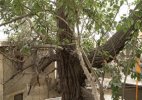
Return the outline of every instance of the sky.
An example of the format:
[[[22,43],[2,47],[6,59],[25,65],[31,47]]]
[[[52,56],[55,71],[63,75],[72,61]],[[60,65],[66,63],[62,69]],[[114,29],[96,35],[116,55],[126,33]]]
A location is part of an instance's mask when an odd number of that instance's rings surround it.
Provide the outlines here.
[[[120,21],[121,20],[120,17],[121,16],[124,14],[128,15],[129,13],[129,12],[130,9],[134,9],[135,6],[131,4],[136,0],[126,0],[128,4],[125,4],[121,6],[120,11],[116,19],[116,20]]]
[[[132,9],[135,7],[133,6],[128,7],[128,5],[123,5],[120,9],[120,10],[115,20],[118,21],[122,20],[121,19],[120,16],[122,16],[124,14],[128,15],[129,13],[129,8]],[[3,30],[4,28],[2,25],[0,28],[0,41],[5,41],[7,39],[7,35],[3,33],[5,32]],[[135,0],[128,0],[128,3],[130,4]],[[101,36],[95,36],[95,38],[99,38]]]
[[[7,35],[5,34],[4,33],[3,29],[4,29],[3,25],[1,28],[0,26],[0,41],[5,41],[7,39]]]

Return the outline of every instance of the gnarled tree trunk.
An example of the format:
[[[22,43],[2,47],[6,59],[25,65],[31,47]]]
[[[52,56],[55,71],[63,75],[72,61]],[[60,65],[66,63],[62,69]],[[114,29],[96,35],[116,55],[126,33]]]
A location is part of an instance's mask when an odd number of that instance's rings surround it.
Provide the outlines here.
[[[83,100],[82,97],[81,90],[81,86],[83,82],[81,82],[82,77],[81,72],[80,66],[78,62],[79,62],[78,59],[75,58],[74,55],[71,55],[70,52],[64,49],[65,50],[59,50],[58,53],[57,51],[58,55],[59,58],[57,63],[58,67],[58,72],[61,86],[62,96],[62,100]]]
[[[62,93],[62,100],[87,100],[81,95],[86,92],[81,92],[82,90],[84,91],[81,87],[82,83],[84,83],[84,78],[82,82],[82,77],[80,81],[80,76],[82,76],[83,72],[81,68],[77,57],[76,57],[69,51],[74,51],[75,48],[71,46],[64,46],[66,39],[68,43],[71,44],[73,40],[73,33],[70,29],[68,25],[67,15],[65,15],[64,10],[65,10],[63,6],[60,8],[59,8],[57,12],[58,16],[57,21],[57,25],[59,29],[57,35],[59,38],[60,44],[63,45],[63,50],[59,50],[57,51],[58,59],[57,64],[58,62],[58,72],[61,85]],[[90,53],[89,58],[91,62],[93,59],[93,63],[92,66],[95,67],[99,68],[103,66],[102,65],[103,63],[112,61],[117,54],[124,48],[125,44],[125,42],[131,39],[132,37],[132,33],[135,31],[133,25],[127,30],[129,31],[125,32],[123,30],[115,33],[105,44],[91,52]],[[103,52],[107,52],[108,54],[107,56],[103,54]],[[99,50],[99,52],[95,52],[98,50]],[[94,99],[89,99],[92,100]]]
[[[63,6],[58,9],[58,13],[57,24],[59,30],[57,35],[59,39],[59,41],[62,46],[63,50],[57,50],[57,54],[58,58],[57,63],[57,68],[59,76],[61,88],[62,96],[62,100],[83,100],[82,96],[81,87],[83,84],[85,79],[83,74],[83,70],[82,70],[80,65],[79,62],[78,58],[73,54],[74,49],[75,51],[75,46],[71,45],[67,45],[73,43],[73,33],[67,24],[67,14],[66,16],[64,12],[64,8]],[[65,43],[68,42],[67,44]]]

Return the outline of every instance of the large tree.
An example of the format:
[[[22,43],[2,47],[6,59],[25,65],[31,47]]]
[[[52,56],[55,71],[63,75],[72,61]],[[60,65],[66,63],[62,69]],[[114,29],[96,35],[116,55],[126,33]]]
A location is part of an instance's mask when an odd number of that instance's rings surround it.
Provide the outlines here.
[[[40,65],[38,69],[39,73],[40,72],[44,71],[47,66],[52,62],[57,61],[58,68],[57,66],[60,81],[62,90],[62,100],[86,100],[84,96],[85,91],[84,87],[86,75],[83,68],[79,55],[77,47],[83,48],[89,47],[85,49],[87,56],[81,51],[83,55],[83,59],[86,61],[85,64],[89,73],[91,73],[92,67],[99,68],[103,67],[104,63],[112,61],[116,56],[124,47],[127,41],[131,40],[135,34],[137,34],[141,28],[141,10],[142,1],[138,0],[135,0],[135,4],[136,6],[134,10],[130,10],[129,17],[123,17],[121,21],[118,24],[115,20],[120,8],[125,3],[125,0],[63,0],[52,1],[48,0],[0,0],[1,15],[1,22],[0,26],[4,25],[7,27],[5,32],[10,35],[9,41],[13,45],[17,45],[18,50],[25,52],[30,50],[34,55],[33,48],[36,52],[36,48],[42,48],[46,47],[54,49],[57,53],[51,52],[49,53],[51,54],[40,59],[38,65]],[[96,43],[98,47],[94,48],[89,44],[93,41],[92,37],[94,37],[98,33],[101,37]],[[106,35],[116,30],[116,33],[107,41],[105,41]],[[91,66],[88,66],[87,61],[89,57],[89,62]],[[92,97],[88,95],[88,100],[91,100]],[[18,61],[22,59],[16,60]]]

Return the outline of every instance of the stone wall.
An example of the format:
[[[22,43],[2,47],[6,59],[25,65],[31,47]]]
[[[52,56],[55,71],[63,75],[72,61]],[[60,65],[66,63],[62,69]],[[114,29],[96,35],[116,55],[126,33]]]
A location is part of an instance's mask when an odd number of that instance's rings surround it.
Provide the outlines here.
[[[10,79],[17,71],[13,63],[5,57],[4,58],[1,54],[0,57],[0,83],[4,83],[4,85],[2,84],[0,84],[0,100],[14,100],[14,96],[18,94],[23,94],[23,100],[45,100],[45,99],[59,96],[59,95],[56,90],[56,82],[57,84],[55,77],[55,72],[52,73],[48,75],[46,74],[50,72],[55,68],[55,63],[52,63],[44,72],[39,75],[39,83],[41,84],[36,83],[36,81],[35,79],[35,84],[33,80],[31,91],[29,95],[28,94],[29,89],[30,87],[30,83],[33,76],[37,74],[36,73],[32,67],[29,68],[18,74],[12,79]],[[28,66],[31,61],[31,60],[30,56],[29,58],[26,58],[26,63],[25,61],[24,67]],[[38,78],[34,78],[36,79]]]

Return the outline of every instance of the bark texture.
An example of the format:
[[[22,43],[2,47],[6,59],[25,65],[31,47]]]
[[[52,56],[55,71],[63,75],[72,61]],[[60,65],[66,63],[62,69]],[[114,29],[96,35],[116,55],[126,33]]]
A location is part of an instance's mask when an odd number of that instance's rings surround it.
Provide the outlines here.
[[[84,79],[80,77],[83,76],[83,72],[80,65],[78,58],[73,55],[72,55],[70,51],[74,51],[75,49],[75,47],[71,46],[65,46],[67,40],[67,44],[69,44],[73,43],[73,33],[70,29],[68,25],[68,19],[67,15],[65,15],[64,7],[62,5],[57,11],[58,16],[60,16],[57,19],[57,25],[59,30],[57,35],[61,44],[62,46],[63,44],[63,50],[59,50],[57,51],[58,57],[58,62],[57,60],[58,68],[58,72],[61,86],[62,92],[62,100],[87,100],[84,96],[83,98],[83,93],[85,93],[83,89],[81,89],[82,85],[83,82],[84,84]],[[132,34],[134,29],[133,30],[133,26],[131,26],[128,30],[127,32],[121,31],[117,32],[103,45],[91,52],[90,53],[89,58],[91,62],[92,60],[92,66],[95,67],[100,68],[106,62],[104,61],[108,62],[112,61],[115,56],[123,49],[127,40],[131,39]],[[90,93],[87,97],[87,98],[92,96],[89,96],[91,93]],[[90,100],[93,100],[93,98],[90,98]],[[105,51],[105,55],[104,53]],[[98,51],[100,52],[97,52]]]
[[[77,59],[72,55],[68,52],[70,51],[62,50],[62,51],[58,51],[58,55],[60,59],[59,59],[57,63],[58,67],[58,72],[61,86],[62,96],[62,100],[83,100],[81,94],[81,87],[83,82],[81,81],[85,79],[82,79],[81,71],[78,59]]]
[[[117,32],[103,45],[90,52],[90,53],[89,57],[90,61],[94,62],[92,64],[92,66],[97,68],[101,68],[102,66],[105,62],[105,61],[108,62],[112,61],[117,55],[124,47],[127,41],[131,39],[132,37],[132,36],[134,29],[132,25],[129,30],[127,32],[121,31]]]
[[[73,38],[73,33],[69,27],[67,23],[68,22],[67,15],[65,15],[64,8],[63,6],[59,8],[57,14],[58,12],[57,24],[59,30],[57,35],[59,39],[60,43],[62,46],[63,50],[57,50],[58,59],[57,62],[57,68],[59,76],[61,88],[62,96],[62,100],[83,100],[82,96],[81,87],[83,85],[85,78],[83,78],[83,72],[79,63],[79,62],[78,58],[71,52],[75,51],[75,46],[71,45],[67,45],[73,43],[74,39]]]

